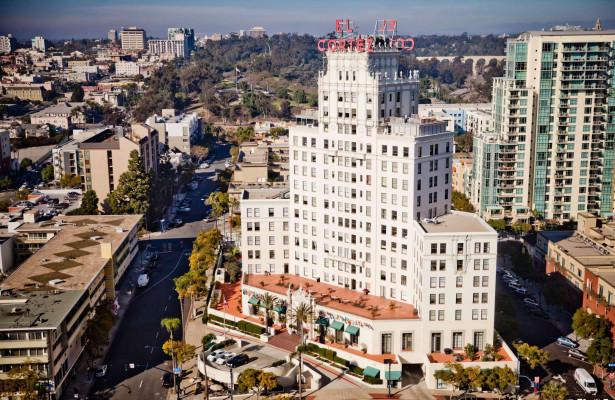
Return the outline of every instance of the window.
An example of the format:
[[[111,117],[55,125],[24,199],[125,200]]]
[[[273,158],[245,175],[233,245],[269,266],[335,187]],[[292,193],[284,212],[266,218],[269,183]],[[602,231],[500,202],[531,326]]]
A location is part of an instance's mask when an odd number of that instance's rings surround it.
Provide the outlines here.
[[[438,296],[438,303],[441,304],[445,304],[445,295],[444,293],[440,293]]]
[[[488,283],[489,277],[487,276],[483,276],[482,279],[482,286],[484,287],[488,287]]]
[[[437,254],[437,245],[436,243],[432,243],[431,246],[431,254]]]
[[[483,245],[483,252],[485,253],[489,253],[490,245],[490,243],[489,242],[485,242]]]
[[[443,310],[438,310],[438,319],[439,321],[443,321],[445,316],[445,311]]]
[[[456,293],[456,304],[461,304],[462,302],[462,293]]]
[[[439,280],[439,287],[441,288],[445,287],[445,277],[440,277]]]
[[[479,293],[473,293],[473,302],[474,304],[478,304],[479,302]]]
[[[392,334],[388,333],[384,334],[382,334],[382,341],[381,339],[382,345],[382,353],[385,354],[390,354],[392,350]]]
[[[455,310],[455,320],[457,321],[461,320],[461,310]]]
[[[461,332],[453,332],[453,340],[452,347],[457,349],[458,348],[463,348],[463,333]]]
[[[430,294],[429,304],[432,305],[436,304],[436,294]]]
[[[464,247],[463,243],[458,243],[458,251],[457,249],[458,253],[459,254],[463,254],[464,248]]]
[[[429,320],[431,321],[435,321],[436,317],[436,311],[434,310],[430,310],[429,313]]]
[[[478,320],[479,312],[479,310],[477,309],[472,309],[472,320]]]
[[[440,254],[445,254],[446,252],[446,243],[441,243],[440,246]]]
[[[486,320],[487,318],[487,309],[481,309],[481,320]]]
[[[462,287],[463,283],[463,277],[461,276],[457,276],[456,279],[456,287]]]
[[[402,350],[412,350],[412,344],[413,334],[411,333],[402,333]]]
[[[437,278],[435,277],[431,277],[430,280],[430,288],[436,288],[437,286]],[[249,252],[250,254],[250,251]]]
[[[473,287],[479,287],[480,285],[480,277],[478,276],[474,276],[473,279]]]
[[[486,293],[482,293],[481,298],[481,302],[483,303],[487,303],[488,301],[488,293],[484,292]]]

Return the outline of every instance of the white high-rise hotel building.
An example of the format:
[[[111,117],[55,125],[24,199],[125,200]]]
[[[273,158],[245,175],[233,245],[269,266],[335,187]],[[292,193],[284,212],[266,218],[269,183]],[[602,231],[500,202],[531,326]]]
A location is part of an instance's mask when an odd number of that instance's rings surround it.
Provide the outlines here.
[[[242,310],[245,315],[256,315],[258,299],[266,292],[273,292],[281,300],[274,320],[303,302],[310,303],[317,315],[308,338],[335,349],[339,356],[366,369],[367,374],[385,370],[384,358],[394,359],[393,371],[401,371],[406,364],[421,364],[429,387],[438,386],[432,373],[456,358],[468,342],[482,350],[494,341],[494,317],[497,234],[475,214],[450,212],[453,144],[453,133],[445,131],[445,122],[417,119],[418,99],[418,72],[401,74],[398,63],[400,49],[374,46],[374,52],[327,52],[327,69],[320,72],[318,81],[319,103],[318,125],[296,126],[290,128],[290,195],[286,202],[278,196],[274,205],[268,206],[260,194],[252,204],[249,195],[244,194],[242,202],[242,226],[242,245],[244,275],[242,282]],[[499,351],[505,358],[486,367],[512,365],[514,357],[504,343]],[[279,243],[273,253],[254,243],[272,243]],[[284,226],[276,208],[289,210]],[[283,242],[274,238],[281,231],[291,239]],[[325,343],[326,333],[333,333],[335,341]],[[389,373],[378,373],[382,380]]]

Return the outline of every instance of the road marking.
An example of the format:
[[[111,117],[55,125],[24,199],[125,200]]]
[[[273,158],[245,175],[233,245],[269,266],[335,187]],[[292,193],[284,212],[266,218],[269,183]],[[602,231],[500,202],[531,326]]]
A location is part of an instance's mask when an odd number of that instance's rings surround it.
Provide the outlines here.
[[[151,349],[151,354],[153,354],[153,346]]]
[[[134,298],[133,301],[136,301],[156,286],[163,282],[164,281],[170,276],[171,276],[178,267],[180,263],[183,256],[183,252],[179,258],[174,268],[165,276],[157,282],[144,291],[139,295]]]
[[[164,309],[165,313],[167,311],[167,307],[169,306],[165,306],[165,311]]]
[[[172,295],[169,295],[168,301],[169,300],[171,300]]]
[[[156,333],[156,339],[158,336],[159,332]]]
[[[142,379],[139,386],[139,389],[142,387],[143,381]]]

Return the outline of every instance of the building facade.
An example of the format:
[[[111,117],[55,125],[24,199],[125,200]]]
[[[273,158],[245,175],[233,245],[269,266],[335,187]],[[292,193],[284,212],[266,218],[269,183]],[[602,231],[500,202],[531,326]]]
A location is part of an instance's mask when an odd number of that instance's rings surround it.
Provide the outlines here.
[[[5,36],[0,36],[0,54],[9,54],[15,50],[17,45],[16,40],[13,36],[12,34],[9,34]]]
[[[432,375],[448,362],[454,362],[466,344],[471,343],[480,351],[496,341],[494,334],[495,275],[497,251],[497,233],[475,214],[451,212],[453,132],[446,130],[446,122],[418,118],[418,71],[405,76],[398,72],[399,50],[385,46],[370,51],[327,52],[327,69],[319,74],[318,85],[319,102],[318,123],[290,127],[290,183],[288,224],[290,247],[276,245],[275,256],[288,248],[288,259],[283,258],[283,270],[274,261],[270,267],[261,262],[259,273],[255,265],[266,256],[243,242],[269,226],[263,215],[270,215],[272,207],[261,199],[259,230],[243,224],[251,207],[250,222],[256,222],[250,201],[242,202],[242,244],[252,255],[243,253],[244,265],[253,263],[254,268],[242,277],[242,310],[245,315],[257,316],[259,299],[267,292],[274,293],[280,300],[274,320],[301,303],[310,303],[317,316],[307,334],[308,340],[336,351],[338,355],[365,369],[364,374],[393,381],[397,380],[385,370],[386,360],[393,359],[392,371],[401,374],[402,364],[421,364],[430,389],[443,386]],[[490,366],[513,366],[516,360],[507,345],[497,342],[503,360]]]
[[[146,124],[155,128],[159,133],[159,137],[160,143],[166,144],[170,148],[176,148],[181,151],[189,154],[191,146],[197,143],[201,140],[203,133],[203,123],[201,118],[196,113],[176,115],[175,109],[164,109],[162,117],[155,115],[147,119]]]
[[[613,165],[615,133],[614,110],[609,106],[615,99],[611,77],[615,68],[612,44],[615,39],[615,30],[554,30],[548,31],[529,31],[507,42],[505,77],[494,79],[493,102],[494,131],[476,139],[493,144],[500,150],[490,156],[495,159],[487,161],[479,158],[484,152],[475,155],[475,168],[490,166],[481,173],[476,171],[475,182],[484,182],[486,177],[493,186],[477,186],[477,197],[487,200],[480,203],[480,210],[495,206],[501,208],[506,217],[520,208],[537,210],[543,217],[564,220],[576,217],[579,213],[588,212],[609,217],[613,211]],[[485,191],[490,192],[489,196],[482,196]]]
[[[122,28],[120,34],[121,44],[123,50],[145,50],[147,42],[146,33],[144,29],[140,29],[135,27],[131,27],[126,29]]]
[[[108,34],[107,39],[114,43],[116,42],[118,38],[117,31],[114,29],[110,29],[108,32]]]
[[[65,129],[71,129],[76,125],[85,123],[87,110],[84,102],[65,102],[52,105],[31,115],[31,124],[48,124]],[[72,113],[75,109],[80,112]]]
[[[45,40],[42,36],[37,36],[31,40],[32,48],[32,49],[40,52],[45,53],[47,49]]]
[[[116,68],[115,73],[118,76],[134,76],[141,73],[141,69],[140,65],[136,62],[130,61],[121,61],[116,63],[115,68]]]
[[[11,157],[10,132],[7,130],[0,130],[0,175],[6,176],[10,174],[11,168]]]

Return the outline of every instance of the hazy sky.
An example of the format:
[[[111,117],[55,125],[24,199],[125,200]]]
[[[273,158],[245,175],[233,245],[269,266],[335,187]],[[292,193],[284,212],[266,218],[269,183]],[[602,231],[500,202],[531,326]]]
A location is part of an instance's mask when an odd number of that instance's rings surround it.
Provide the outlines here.
[[[146,29],[148,36],[164,37],[168,27],[192,27],[199,36],[216,32],[226,33],[262,25],[269,33],[286,32],[310,33],[320,35],[333,30],[335,19],[351,19],[365,33],[371,32],[375,21],[381,19],[397,19],[399,32],[413,35],[430,34],[519,32],[523,30],[549,28],[556,24],[564,24],[592,26],[599,15],[604,28],[615,28],[615,0],[357,0],[350,1],[334,0],[134,0],[0,0],[0,34],[12,33],[20,40],[27,40],[38,34],[50,39],[106,37],[108,29],[135,26]]]

